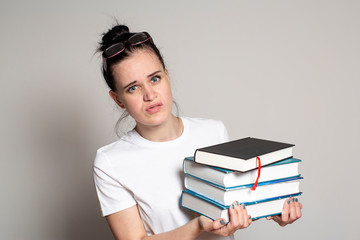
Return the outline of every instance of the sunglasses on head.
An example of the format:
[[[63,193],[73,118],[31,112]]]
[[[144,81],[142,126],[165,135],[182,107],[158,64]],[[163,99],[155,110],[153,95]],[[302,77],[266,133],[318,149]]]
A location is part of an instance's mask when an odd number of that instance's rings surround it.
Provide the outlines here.
[[[107,59],[111,58],[119,54],[125,50],[125,42],[121,42],[112,45],[106,49],[105,50],[103,53],[103,66],[106,73],[107,70]],[[150,35],[146,32],[139,32],[141,33],[136,33],[130,37],[128,38],[126,42],[133,46],[141,44],[149,40],[152,42],[152,39]]]

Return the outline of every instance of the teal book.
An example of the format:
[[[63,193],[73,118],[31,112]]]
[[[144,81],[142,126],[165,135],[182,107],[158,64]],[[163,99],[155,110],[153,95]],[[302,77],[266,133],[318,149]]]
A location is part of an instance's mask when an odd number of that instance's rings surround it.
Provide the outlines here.
[[[225,205],[187,189],[182,192],[180,203],[182,207],[190,210],[215,220],[220,218],[224,218],[228,222],[229,220],[228,209],[231,205]],[[253,220],[269,216],[281,214],[285,200],[290,197],[296,197],[302,194],[300,192],[298,193],[285,195],[251,202],[240,202],[240,204],[245,204],[248,213],[252,218]]]
[[[259,182],[255,191],[250,190],[253,184],[249,184],[237,186],[229,187],[225,187],[187,175],[185,177],[185,187],[190,190],[214,200],[222,204],[227,205],[231,205],[234,201],[251,202],[261,199],[266,199],[290,194],[294,194],[300,192],[300,181],[303,177],[292,177],[262,182]]]
[[[256,181],[258,173],[257,169],[252,170],[245,172],[236,171],[223,168],[215,167],[198,163],[195,162],[193,157],[186,157],[183,162],[183,170],[185,174],[204,180],[223,187],[228,188],[241,185],[252,184]],[[279,179],[292,177],[296,177],[300,176],[299,171],[299,165],[302,161],[298,159],[290,157],[286,159],[270,164],[261,168],[261,172],[259,182],[264,182]]]

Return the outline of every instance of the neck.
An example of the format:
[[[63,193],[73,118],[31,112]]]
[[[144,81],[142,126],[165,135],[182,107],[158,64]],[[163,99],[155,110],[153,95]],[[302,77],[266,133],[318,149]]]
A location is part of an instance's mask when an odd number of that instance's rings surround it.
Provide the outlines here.
[[[171,114],[171,115],[168,120],[164,123],[160,125],[156,126],[146,126],[138,124],[136,125],[135,130],[144,138],[151,141],[157,142],[161,142],[170,141],[180,137],[183,131],[183,124],[181,119]]]

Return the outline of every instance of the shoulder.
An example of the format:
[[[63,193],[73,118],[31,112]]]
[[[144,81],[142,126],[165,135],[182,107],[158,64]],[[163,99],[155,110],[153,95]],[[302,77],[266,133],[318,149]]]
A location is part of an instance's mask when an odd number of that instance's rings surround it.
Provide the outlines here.
[[[217,142],[221,142],[228,141],[228,134],[225,126],[223,122],[222,121],[213,119],[197,118],[182,117],[183,121],[191,135],[194,136],[203,137],[201,138],[215,139]]]
[[[132,138],[132,134],[130,131],[129,133],[123,136],[118,140],[102,147],[97,150],[95,159],[94,164],[94,166],[104,166],[109,164],[109,161],[112,161],[114,158],[121,159],[121,156],[127,153],[136,146]]]
[[[182,117],[183,120],[187,122],[190,127],[197,128],[204,128],[221,129],[225,128],[225,126],[222,121],[214,119],[198,118]]]

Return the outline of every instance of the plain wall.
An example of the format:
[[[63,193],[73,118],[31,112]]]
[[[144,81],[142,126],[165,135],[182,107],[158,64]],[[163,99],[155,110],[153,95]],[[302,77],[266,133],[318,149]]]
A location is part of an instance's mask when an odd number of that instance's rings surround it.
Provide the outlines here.
[[[180,114],[187,116],[220,119],[225,123],[232,139],[250,136],[295,143],[295,156],[303,160],[300,170],[305,179],[301,183],[303,210],[303,217],[295,223],[284,228],[265,220],[254,222],[248,229],[237,232],[237,239],[359,239],[358,214],[359,186],[358,182],[360,118],[359,96],[360,64],[360,1],[285,1],[215,1],[211,0],[191,1],[14,1],[0,2],[0,54],[1,158],[0,238],[10,240],[46,240],[113,239],[108,226],[101,216],[92,178],[92,165],[96,149],[115,140],[114,125],[118,117],[118,110],[108,95],[108,90],[100,73],[101,58],[94,53],[102,33],[112,27],[115,18],[129,26],[132,31],[148,31],[163,53],[171,78],[175,97],[180,107]]]

